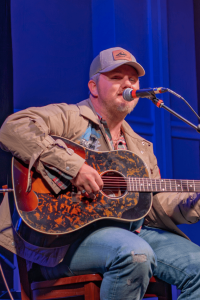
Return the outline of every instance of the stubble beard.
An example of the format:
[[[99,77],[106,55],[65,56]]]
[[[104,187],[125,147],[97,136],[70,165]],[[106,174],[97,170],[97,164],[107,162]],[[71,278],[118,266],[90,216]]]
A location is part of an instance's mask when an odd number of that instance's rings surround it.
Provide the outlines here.
[[[103,103],[104,108],[106,108],[108,113],[112,115],[115,113],[117,118],[118,112],[119,112],[124,115],[119,116],[125,118],[127,114],[130,114],[134,109],[137,104],[137,101],[136,104],[134,100],[130,103],[133,105],[128,105],[127,101],[124,100],[123,102],[113,105],[112,108],[108,105],[106,101],[103,100],[101,88],[100,89],[99,84],[97,84],[98,93],[102,103]]]
[[[125,114],[130,114],[134,109],[136,105],[134,102],[131,106],[126,105],[126,103],[120,103],[116,108],[117,111],[127,113]]]
[[[105,114],[107,115],[107,114],[113,117],[113,115],[115,119],[123,119],[129,114],[133,111],[137,103],[131,103],[131,105],[127,105],[127,103],[126,102],[116,103],[111,107],[108,103],[103,101],[103,106],[105,110]]]

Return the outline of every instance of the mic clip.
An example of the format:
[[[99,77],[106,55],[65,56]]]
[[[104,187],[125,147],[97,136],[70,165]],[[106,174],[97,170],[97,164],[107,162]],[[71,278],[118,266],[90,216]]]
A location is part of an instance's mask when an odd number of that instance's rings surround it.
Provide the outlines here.
[[[157,98],[155,94],[156,93],[151,93],[151,96],[147,97],[159,108],[161,108],[164,104],[163,100]]]

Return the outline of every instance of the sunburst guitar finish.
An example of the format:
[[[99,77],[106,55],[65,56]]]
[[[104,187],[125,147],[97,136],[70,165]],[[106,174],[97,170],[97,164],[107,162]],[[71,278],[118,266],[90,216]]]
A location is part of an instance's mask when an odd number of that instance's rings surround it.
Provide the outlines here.
[[[70,243],[77,235],[77,231],[83,232],[95,222],[106,219],[123,222],[130,222],[139,220],[145,216],[151,208],[152,200],[152,196],[151,192],[142,192],[132,191],[130,178],[148,178],[149,176],[146,166],[142,159],[132,152],[122,150],[107,152],[98,152],[87,149],[66,139],[62,139],[69,148],[73,149],[76,153],[84,158],[87,164],[94,168],[100,175],[104,183],[103,189],[97,194],[95,199],[85,198],[72,184],[65,190],[56,195],[40,175],[33,169],[31,172],[32,186],[30,192],[26,192],[28,172],[28,165],[13,157],[12,170],[14,193],[15,211],[13,217],[13,224],[16,231],[23,239],[36,245],[44,247],[48,247],[59,246]]]

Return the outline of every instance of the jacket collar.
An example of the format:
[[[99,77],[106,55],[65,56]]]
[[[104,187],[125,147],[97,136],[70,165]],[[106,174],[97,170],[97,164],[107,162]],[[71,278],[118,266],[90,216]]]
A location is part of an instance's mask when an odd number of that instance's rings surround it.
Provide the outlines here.
[[[90,98],[87,99],[82,101],[77,104],[77,107],[78,105],[80,111],[80,115],[88,119],[97,124],[99,124],[99,118],[96,112],[90,99]]]
[[[86,118],[97,124],[101,123],[100,122],[99,118],[90,99],[90,98],[87,99],[82,101],[77,104],[80,110],[80,115],[81,115]],[[130,138],[132,138],[137,139],[141,141],[145,139],[139,136],[139,135],[135,133],[128,123],[124,120],[122,124],[122,129],[125,135],[125,138],[127,134]]]

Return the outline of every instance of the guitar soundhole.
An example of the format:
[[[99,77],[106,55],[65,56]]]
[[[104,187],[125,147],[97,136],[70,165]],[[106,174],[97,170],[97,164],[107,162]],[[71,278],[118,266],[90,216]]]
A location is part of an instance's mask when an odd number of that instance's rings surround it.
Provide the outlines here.
[[[127,191],[127,186],[126,181],[122,174],[119,173],[114,171],[106,171],[105,173],[101,174],[101,177],[104,183],[104,185],[102,191],[105,195],[114,198],[118,198],[124,196],[124,195]]]

